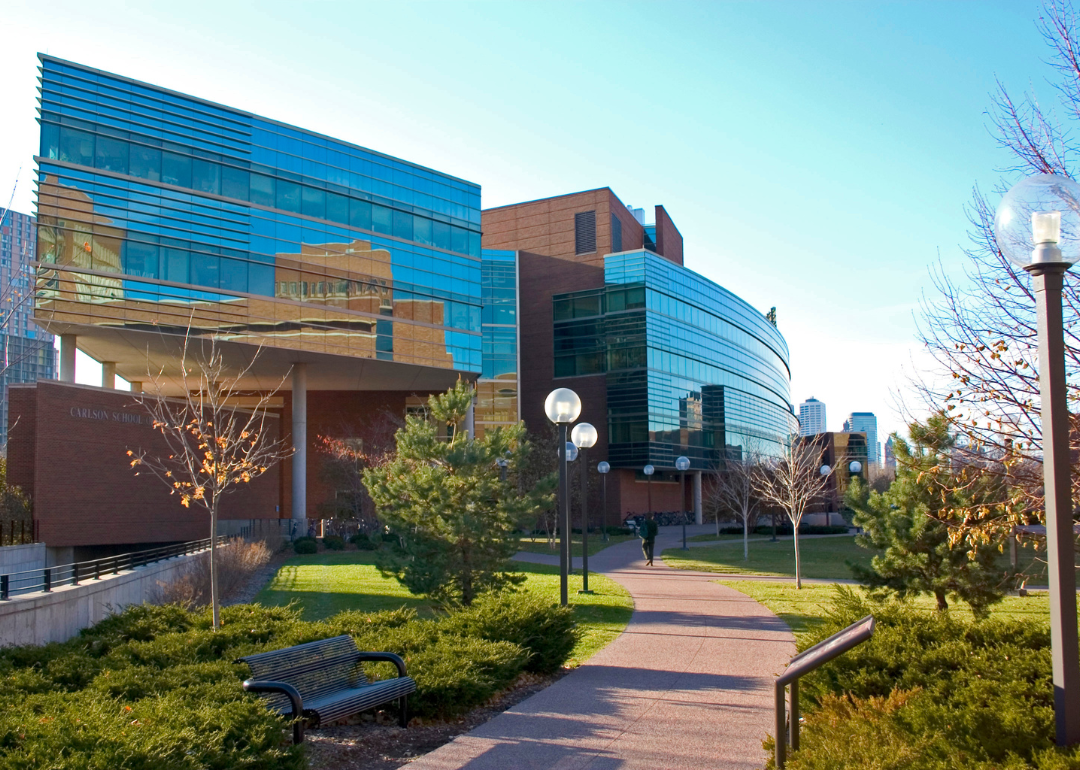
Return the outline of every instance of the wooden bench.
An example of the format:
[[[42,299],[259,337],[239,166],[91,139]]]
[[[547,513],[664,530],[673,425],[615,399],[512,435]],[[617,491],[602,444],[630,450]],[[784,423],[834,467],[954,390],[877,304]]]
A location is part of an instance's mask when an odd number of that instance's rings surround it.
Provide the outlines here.
[[[404,661],[396,654],[385,652],[360,652],[351,636],[343,635],[337,637],[244,657],[237,661],[249,664],[254,677],[243,682],[244,691],[263,694],[271,708],[281,714],[292,714],[294,744],[304,741],[304,720],[310,720],[314,726],[331,722],[397,700],[400,723],[403,727],[407,724],[407,695],[417,690],[414,680],[407,676]],[[398,678],[368,682],[360,663],[372,661],[389,661],[397,667]]]

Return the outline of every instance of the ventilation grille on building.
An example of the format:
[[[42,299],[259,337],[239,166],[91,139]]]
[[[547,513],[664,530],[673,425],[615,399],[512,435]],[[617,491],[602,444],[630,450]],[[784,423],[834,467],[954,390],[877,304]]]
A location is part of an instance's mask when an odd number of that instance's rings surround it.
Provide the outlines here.
[[[575,213],[575,253],[580,255],[596,252],[596,211]]]
[[[622,237],[621,222],[617,216],[612,212],[611,217],[612,247],[612,253],[618,253],[622,251]]]

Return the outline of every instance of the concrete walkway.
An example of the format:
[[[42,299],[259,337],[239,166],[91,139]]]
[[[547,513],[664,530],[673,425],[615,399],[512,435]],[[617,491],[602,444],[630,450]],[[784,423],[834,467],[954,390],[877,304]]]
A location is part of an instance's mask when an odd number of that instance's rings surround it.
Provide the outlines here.
[[[786,625],[761,605],[742,594],[716,584],[717,574],[671,570],[661,564],[660,551],[681,544],[681,528],[662,528],[656,547],[656,567],[645,567],[638,540],[613,546],[590,558],[590,568],[616,580],[627,588],[635,600],[635,611],[625,632],[589,661],[549,687],[469,733],[408,765],[413,770],[506,770],[510,769],[673,770],[684,768],[758,770],[766,759],[760,743],[771,730],[773,715],[772,681],[795,652],[794,639]]]

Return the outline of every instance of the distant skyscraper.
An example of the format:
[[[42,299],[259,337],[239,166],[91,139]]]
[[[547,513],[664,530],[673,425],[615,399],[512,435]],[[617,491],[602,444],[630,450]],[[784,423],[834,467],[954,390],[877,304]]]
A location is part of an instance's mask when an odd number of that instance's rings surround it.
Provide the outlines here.
[[[896,466],[896,462],[893,445],[894,444],[891,435],[885,444],[884,459],[884,463],[886,470],[894,470]]]
[[[877,442],[877,418],[872,412],[852,412],[844,424],[844,432],[859,432],[867,434],[868,461],[874,465],[880,462],[880,447]]]
[[[800,435],[807,436],[826,432],[826,404],[812,397],[799,405]]]
[[[3,324],[0,328],[0,449],[6,447],[8,422],[7,413],[7,387],[9,383],[35,382],[39,379],[55,379],[56,357],[52,335],[40,330],[31,319],[34,304],[27,296],[32,292],[34,273],[30,263],[34,260],[36,238],[36,220],[31,216],[0,208],[0,296],[3,300],[2,314]]]

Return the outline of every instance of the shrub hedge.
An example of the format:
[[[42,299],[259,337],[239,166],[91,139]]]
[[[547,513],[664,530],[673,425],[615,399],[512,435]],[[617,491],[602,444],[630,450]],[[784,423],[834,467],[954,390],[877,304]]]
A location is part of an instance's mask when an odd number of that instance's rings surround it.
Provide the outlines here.
[[[249,673],[247,666],[230,662],[241,656],[347,633],[354,636],[360,649],[393,651],[403,656],[419,690],[410,700],[410,712],[420,717],[447,717],[470,710],[510,684],[523,670],[549,670],[564,662],[573,645],[575,630],[565,611],[524,592],[484,600],[471,609],[432,620],[419,620],[412,609],[374,613],[344,612],[321,622],[304,622],[298,609],[242,605],[222,608],[223,628],[214,633],[208,611],[191,612],[176,606],[135,606],[96,625],[64,644],[0,649],[0,770],[93,770],[118,767],[136,770],[175,770],[241,768],[256,770],[299,770],[306,766],[301,748],[287,744],[286,723],[239,687]],[[374,677],[395,675],[386,664],[376,664],[368,672]],[[512,626],[499,638],[492,625],[502,617]]]
[[[296,554],[304,555],[317,553],[318,549],[317,541],[314,537],[304,536],[293,540],[293,547]]]
[[[350,542],[354,544],[360,550],[370,551],[379,549],[379,542],[374,542],[367,533],[360,531],[355,534],[350,538]]]
[[[333,535],[327,535],[323,537],[323,546],[328,550],[344,550],[345,546],[345,541],[341,536]]]
[[[942,613],[929,613],[899,602],[871,602],[846,589],[839,589],[828,621],[800,646],[809,646],[870,613],[877,619],[873,638],[801,680],[805,720],[801,733],[801,748],[786,765],[793,770],[845,770],[858,768],[926,770],[1017,770],[1027,768],[1062,770],[1080,768],[1080,748],[1063,751],[1055,748],[1049,629],[1041,625],[1008,620],[967,621]]]

